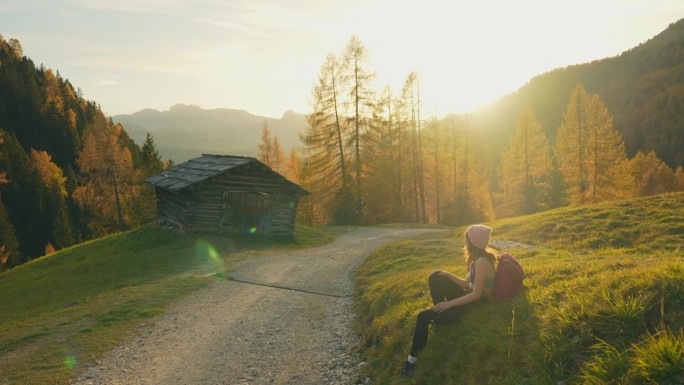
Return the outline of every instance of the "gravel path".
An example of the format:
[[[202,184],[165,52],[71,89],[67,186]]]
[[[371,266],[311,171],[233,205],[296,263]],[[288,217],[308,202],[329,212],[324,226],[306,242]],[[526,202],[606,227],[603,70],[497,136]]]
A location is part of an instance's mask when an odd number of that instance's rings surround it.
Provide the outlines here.
[[[218,280],[207,288],[192,294],[175,304],[164,314],[143,328],[142,336],[119,347],[102,360],[88,367],[72,384],[81,385],[120,385],[298,384],[317,384],[346,385],[366,382],[359,379],[359,362],[353,351],[357,338],[352,331],[352,272],[370,252],[382,244],[431,230],[363,228],[342,236],[324,247],[248,258],[233,268],[227,281]]]

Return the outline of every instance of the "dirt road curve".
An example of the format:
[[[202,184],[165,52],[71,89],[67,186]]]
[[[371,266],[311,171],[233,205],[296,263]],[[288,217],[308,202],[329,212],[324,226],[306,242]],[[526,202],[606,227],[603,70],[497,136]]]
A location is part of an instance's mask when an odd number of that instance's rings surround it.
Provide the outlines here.
[[[351,295],[353,291],[351,276],[352,271],[375,248],[382,244],[431,230],[391,229],[358,229],[341,237],[330,244],[319,248],[248,258],[227,274],[233,280],[219,281],[179,302],[152,323],[143,327],[143,336],[118,348],[102,361],[90,365],[81,376],[71,382],[80,385],[131,385],[298,384],[322,384],[345,385],[357,383],[358,361],[351,350],[356,338],[350,328],[353,319]]]

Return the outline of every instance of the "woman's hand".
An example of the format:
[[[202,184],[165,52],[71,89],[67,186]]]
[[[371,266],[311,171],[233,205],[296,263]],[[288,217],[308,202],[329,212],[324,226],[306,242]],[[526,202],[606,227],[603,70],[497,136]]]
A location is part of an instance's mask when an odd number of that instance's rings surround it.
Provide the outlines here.
[[[442,302],[438,303],[433,307],[433,311],[434,311],[437,313],[441,313],[445,310],[452,307],[451,301],[446,301],[448,302]]]

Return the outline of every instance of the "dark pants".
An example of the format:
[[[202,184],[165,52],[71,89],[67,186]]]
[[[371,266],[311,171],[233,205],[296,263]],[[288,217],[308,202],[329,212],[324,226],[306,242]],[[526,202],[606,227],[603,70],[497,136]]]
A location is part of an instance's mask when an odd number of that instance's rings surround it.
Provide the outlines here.
[[[430,323],[443,324],[454,323],[458,321],[463,313],[467,311],[479,302],[479,301],[460,306],[455,306],[445,310],[441,314],[429,309],[418,313],[410,355],[417,357],[420,352],[425,346],[427,341]],[[468,293],[465,290],[446,276],[438,275],[434,272],[430,274],[428,281],[431,295],[434,304],[455,299]]]

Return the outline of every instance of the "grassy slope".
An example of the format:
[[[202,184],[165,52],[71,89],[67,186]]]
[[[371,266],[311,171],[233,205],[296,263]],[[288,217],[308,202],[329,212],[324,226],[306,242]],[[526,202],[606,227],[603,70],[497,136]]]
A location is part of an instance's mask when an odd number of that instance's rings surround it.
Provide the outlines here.
[[[486,305],[465,317],[458,325],[433,328],[428,345],[421,355],[417,373],[404,383],[429,384],[463,383],[468,384],[554,384],[558,382],[596,384],[684,383],[684,257],[684,194],[669,194],[632,201],[566,208],[528,216],[491,222],[494,239],[511,240],[536,245],[535,249],[507,250],[520,259],[527,273],[524,293],[512,301]],[[443,268],[465,276],[461,249],[464,227],[444,234],[424,236],[387,246],[373,253],[358,270],[356,308],[358,315],[358,329],[364,338],[364,349],[369,364],[365,367],[375,384],[397,384],[400,367],[408,352],[416,313],[430,306],[426,278],[431,269]]]
[[[117,234],[68,249],[0,274],[0,292],[3,298],[0,316],[0,384],[66,384],[69,377],[85,363],[95,360],[127,338],[133,337],[140,329],[138,325],[161,313],[170,302],[209,283],[213,279],[206,274],[225,272],[237,258],[231,251],[238,249],[258,249],[278,247],[305,247],[328,242],[333,237],[325,231],[304,227],[298,229],[298,243],[228,238],[202,235],[183,235],[151,226],[146,226],[128,232]]]

